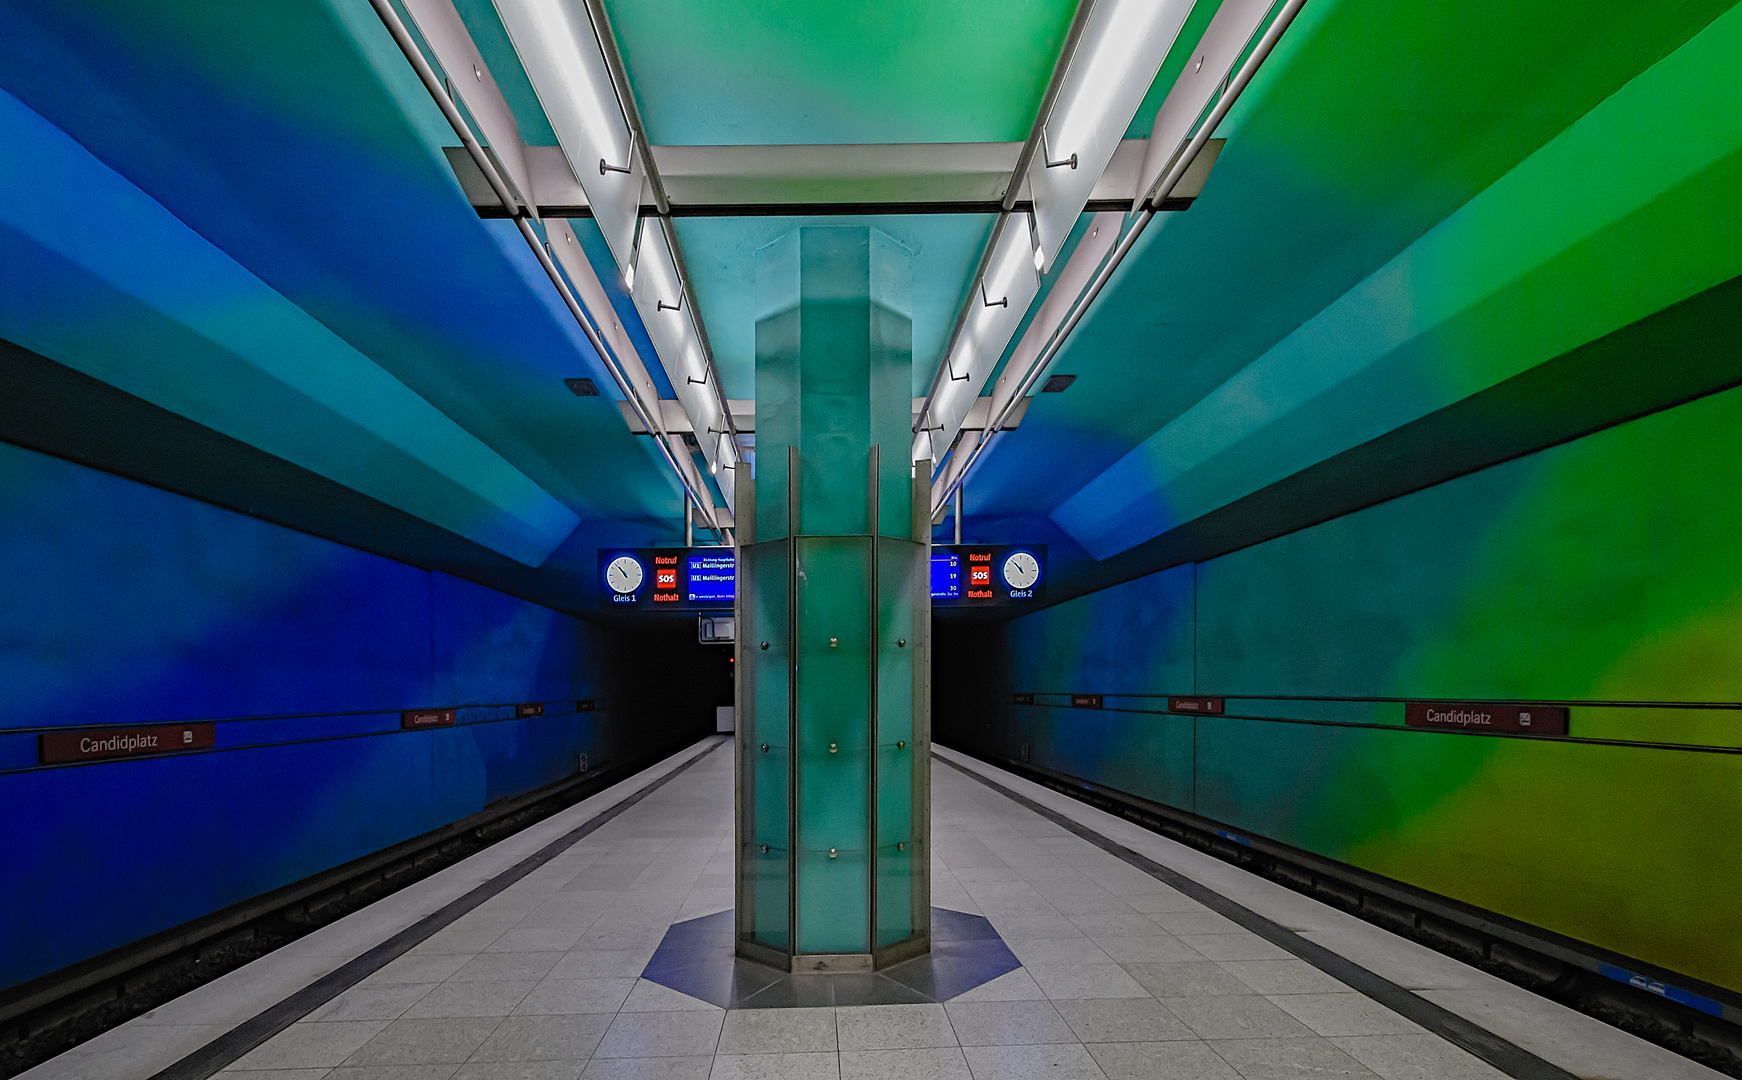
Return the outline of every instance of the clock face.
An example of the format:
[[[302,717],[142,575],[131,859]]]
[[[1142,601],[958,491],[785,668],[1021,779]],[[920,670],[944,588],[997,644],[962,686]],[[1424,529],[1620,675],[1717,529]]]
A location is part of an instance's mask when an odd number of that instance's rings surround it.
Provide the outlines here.
[[[1036,557],[1026,552],[1017,552],[1012,554],[1005,560],[1002,570],[1005,581],[1012,587],[1018,589],[1027,589],[1033,586],[1040,576],[1040,568]]]
[[[644,570],[641,564],[633,557],[625,555],[612,560],[608,565],[605,576],[607,583],[614,592],[624,595],[633,593],[642,585],[644,578]]]

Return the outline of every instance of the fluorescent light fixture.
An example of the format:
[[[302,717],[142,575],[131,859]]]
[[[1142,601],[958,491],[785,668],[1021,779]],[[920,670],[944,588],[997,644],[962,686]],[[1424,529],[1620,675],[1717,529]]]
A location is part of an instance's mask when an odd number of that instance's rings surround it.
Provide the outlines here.
[[[721,444],[705,435],[727,427],[702,347],[691,307],[687,301],[662,222],[649,217],[640,221],[633,275],[630,293],[668,379],[691,422],[700,450],[728,499],[732,498],[732,471],[720,473],[717,468],[721,453]]]
[[[1032,220],[1023,214],[1021,220],[1011,219],[999,237],[986,272],[969,304],[970,310],[948,359],[949,369],[934,396],[927,418],[933,430],[921,432],[914,449],[915,460],[928,457],[935,463],[941,461],[966,416],[1040,288],[1031,239]]]
[[[583,0],[494,0],[495,6],[544,111],[621,270],[631,265],[643,178],[643,166],[633,149],[631,134],[615,90],[601,44]]]
[[[1192,9],[1192,0],[1100,0],[1092,11],[1044,129],[1044,153],[1034,155],[1027,177],[1034,197],[1041,271],[1049,265],[1075,224]]]

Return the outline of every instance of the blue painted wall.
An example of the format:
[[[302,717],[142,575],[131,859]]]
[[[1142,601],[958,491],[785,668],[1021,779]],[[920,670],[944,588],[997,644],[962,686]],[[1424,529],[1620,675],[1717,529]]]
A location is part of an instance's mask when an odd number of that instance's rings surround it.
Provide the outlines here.
[[[0,987],[10,986],[393,844],[575,772],[582,753],[591,768],[671,749],[707,730],[702,710],[632,710],[610,680],[611,634],[574,618],[443,574],[424,571],[54,458],[0,443],[0,812],[10,836],[0,880]],[[37,734],[57,726],[217,720],[216,750],[156,759],[59,766],[37,764]],[[462,707],[456,727],[402,733],[399,712],[410,707]],[[546,702],[545,717],[513,720],[518,702]],[[583,698],[598,699],[598,711],[575,712]]]

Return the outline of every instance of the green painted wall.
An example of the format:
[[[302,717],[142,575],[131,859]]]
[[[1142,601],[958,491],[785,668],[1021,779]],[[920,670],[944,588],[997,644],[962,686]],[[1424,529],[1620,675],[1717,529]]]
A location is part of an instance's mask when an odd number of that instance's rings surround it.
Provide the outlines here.
[[[1734,898],[1742,889],[1742,854],[1733,844],[1742,810],[1742,711],[1637,707],[1643,703],[1739,703],[1742,686],[1742,389],[1728,390],[1206,562],[1174,569],[1067,602],[984,632],[990,672],[939,693],[939,740],[1014,759],[1026,742],[1036,763],[1172,805],[1719,985],[1742,990],[1742,936],[1734,928]],[[1570,740],[1483,737],[1404,729],[1400,702],[1278,701],[1285,697],[1547,699],[1573,702]],[[1190,692],[1228,696],[1229,718],[1164,717],[1153,695]],[[1010,691],[1107,693],[1105,712],[1010,704]],[[939,672],[953,667],[940,643]]]

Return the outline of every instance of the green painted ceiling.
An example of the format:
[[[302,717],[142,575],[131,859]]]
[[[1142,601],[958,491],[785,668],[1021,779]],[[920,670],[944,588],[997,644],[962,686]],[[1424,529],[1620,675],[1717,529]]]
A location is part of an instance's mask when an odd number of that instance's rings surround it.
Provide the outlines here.
[[[1673,4],[1599,3],[1583,5],[1573,19],[1561,5],[1497,0],[1316,0],[1310,3],[1219,132],[1229,140],[1202,198],[1187,212],[1158,218],[1061,354],[1053,370],[1080,376],[1068,394],[1042,397],[976,472],[968,507],[989,515],[1046,514],[1145,439],[1208,394],[1731,5],[1732,0],[1694,0]]]
[[[833,0],[753,0],[728,4],[712,0],[607,0],[606,4],[652,142],[656,145],[778,144],[1019,141],[1026,138],[1076,5],[1072,0],[1005,0],[997,4],[959,0],[882,0],[874,3]]]

